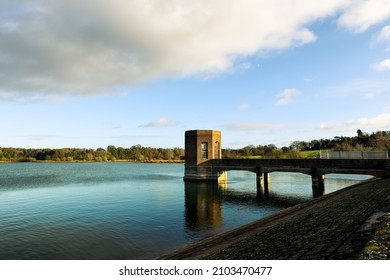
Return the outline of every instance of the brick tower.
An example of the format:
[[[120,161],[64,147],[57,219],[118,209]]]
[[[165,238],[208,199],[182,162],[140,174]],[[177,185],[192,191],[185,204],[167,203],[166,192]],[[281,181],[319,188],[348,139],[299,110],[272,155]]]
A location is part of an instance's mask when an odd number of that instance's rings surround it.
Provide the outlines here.
[[[210,160],[215,159],[219,159],[222,157],[221,144],[221,132],[213,130],[191,130],[185,132],[185,173],[184,180],[189,181],[218,181],[219,174],[213,170]]]

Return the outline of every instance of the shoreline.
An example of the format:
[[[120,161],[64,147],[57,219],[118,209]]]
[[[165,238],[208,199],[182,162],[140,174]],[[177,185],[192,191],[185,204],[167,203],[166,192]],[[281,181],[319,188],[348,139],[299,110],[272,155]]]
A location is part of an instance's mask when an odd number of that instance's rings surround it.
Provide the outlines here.
[[[0,165],[2,163],[152,163],[156,164],[161,163],[183,163],[184,165],[184,160],[147,160],[143,161],[125,160],[119,160],[111,161],[113,160],[101,161],[97,161],[93,160],[89,161],[83,160],[61,161],[49,160],[43,160],[27,161],[19,160],[17,161],[0,161]]]
[[[198,242],[161,255],[156,259],[286,259],[360,259],[362,243],[365,246],[367,237],[371,237],[378,223],[371,221],[371,227],[365,230],[365,237],[357,236],[358,229],[362,227],[381,204],[386,200],[390,210],[390,178],[372,178],[312,200],[283,210],[270,216],[232,230],[205,239]],[[362,201],[368,200],[367,188],[372,189],[372,198],[367,205],[363,206]],[[356,216],[355,203],[360,203],[360,216]],[[331,230],[339,218],[341,223],[337,225],[340,229]],[[333,239],[329,237],[337,231],[340,231]],[[337,203],[341,210],[344,203],[344,212],[338,209]],[[325,232],[329,232],[325,237],[327,241],[323,241]],[[351,227],[342,226],[349,223]],[[322,218],[313,219],[316,215]],[[312,218],[311,224],[306,222]],[[353,236],[355,241],[349,241]],[[324,253],[321,249],[330,251]],[[377,251],[375,255],[381,255]],[[327,242],[331,244],[321,244]]]

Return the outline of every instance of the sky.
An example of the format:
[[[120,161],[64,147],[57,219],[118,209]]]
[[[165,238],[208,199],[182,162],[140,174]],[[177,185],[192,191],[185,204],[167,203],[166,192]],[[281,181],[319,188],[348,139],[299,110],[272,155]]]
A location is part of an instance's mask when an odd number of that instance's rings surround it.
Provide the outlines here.
[[[367,132],[390,129],[390,0],[330,0],[326,1],[304,0],[164,0],[55,0],[0,0],[0,147],[39,148],[105,148],[109,145],[128,147],[139,144],[150,147],[184,147],[184,131],[198,129],[211,129],[222,131],[222,144],[224,148],[240,148],[245,146],[274,144],[279,147],[286,146],[297,140],[302,141],[339,136],[355,136],[358,129]]]

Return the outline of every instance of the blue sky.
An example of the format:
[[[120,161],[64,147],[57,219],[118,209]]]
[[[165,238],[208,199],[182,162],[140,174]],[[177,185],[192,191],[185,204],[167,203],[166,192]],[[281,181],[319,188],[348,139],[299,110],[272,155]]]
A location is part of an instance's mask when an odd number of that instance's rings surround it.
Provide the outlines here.
[[[154,147],[184,147],[184,130],[201,129],[213,129],[222,131],[223,147],[238,148],[251,144],[256,145],[274,144],[281,147],[297,140],[309,141],[313,139],[356,135],[357,128],[365,131],[390,130],[390,0],[334,0],[323,3],[316,1],[283,0],[203,1],[171,0],[163,1],[113,0],[59,1],[24,0],[16,2],[3,0],[0,4],[0,91],[1,147],[48,148],[75,147],[96,148],[111,145],[126,147],[138,144]]]

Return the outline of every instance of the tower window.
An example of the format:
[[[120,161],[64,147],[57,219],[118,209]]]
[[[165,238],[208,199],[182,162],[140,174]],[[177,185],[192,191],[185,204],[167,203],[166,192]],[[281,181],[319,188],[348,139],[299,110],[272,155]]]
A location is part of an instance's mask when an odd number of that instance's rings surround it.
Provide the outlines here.
[[[208,142],[202,142],[201,145],[201,158],[204,159],[208,159]]]

